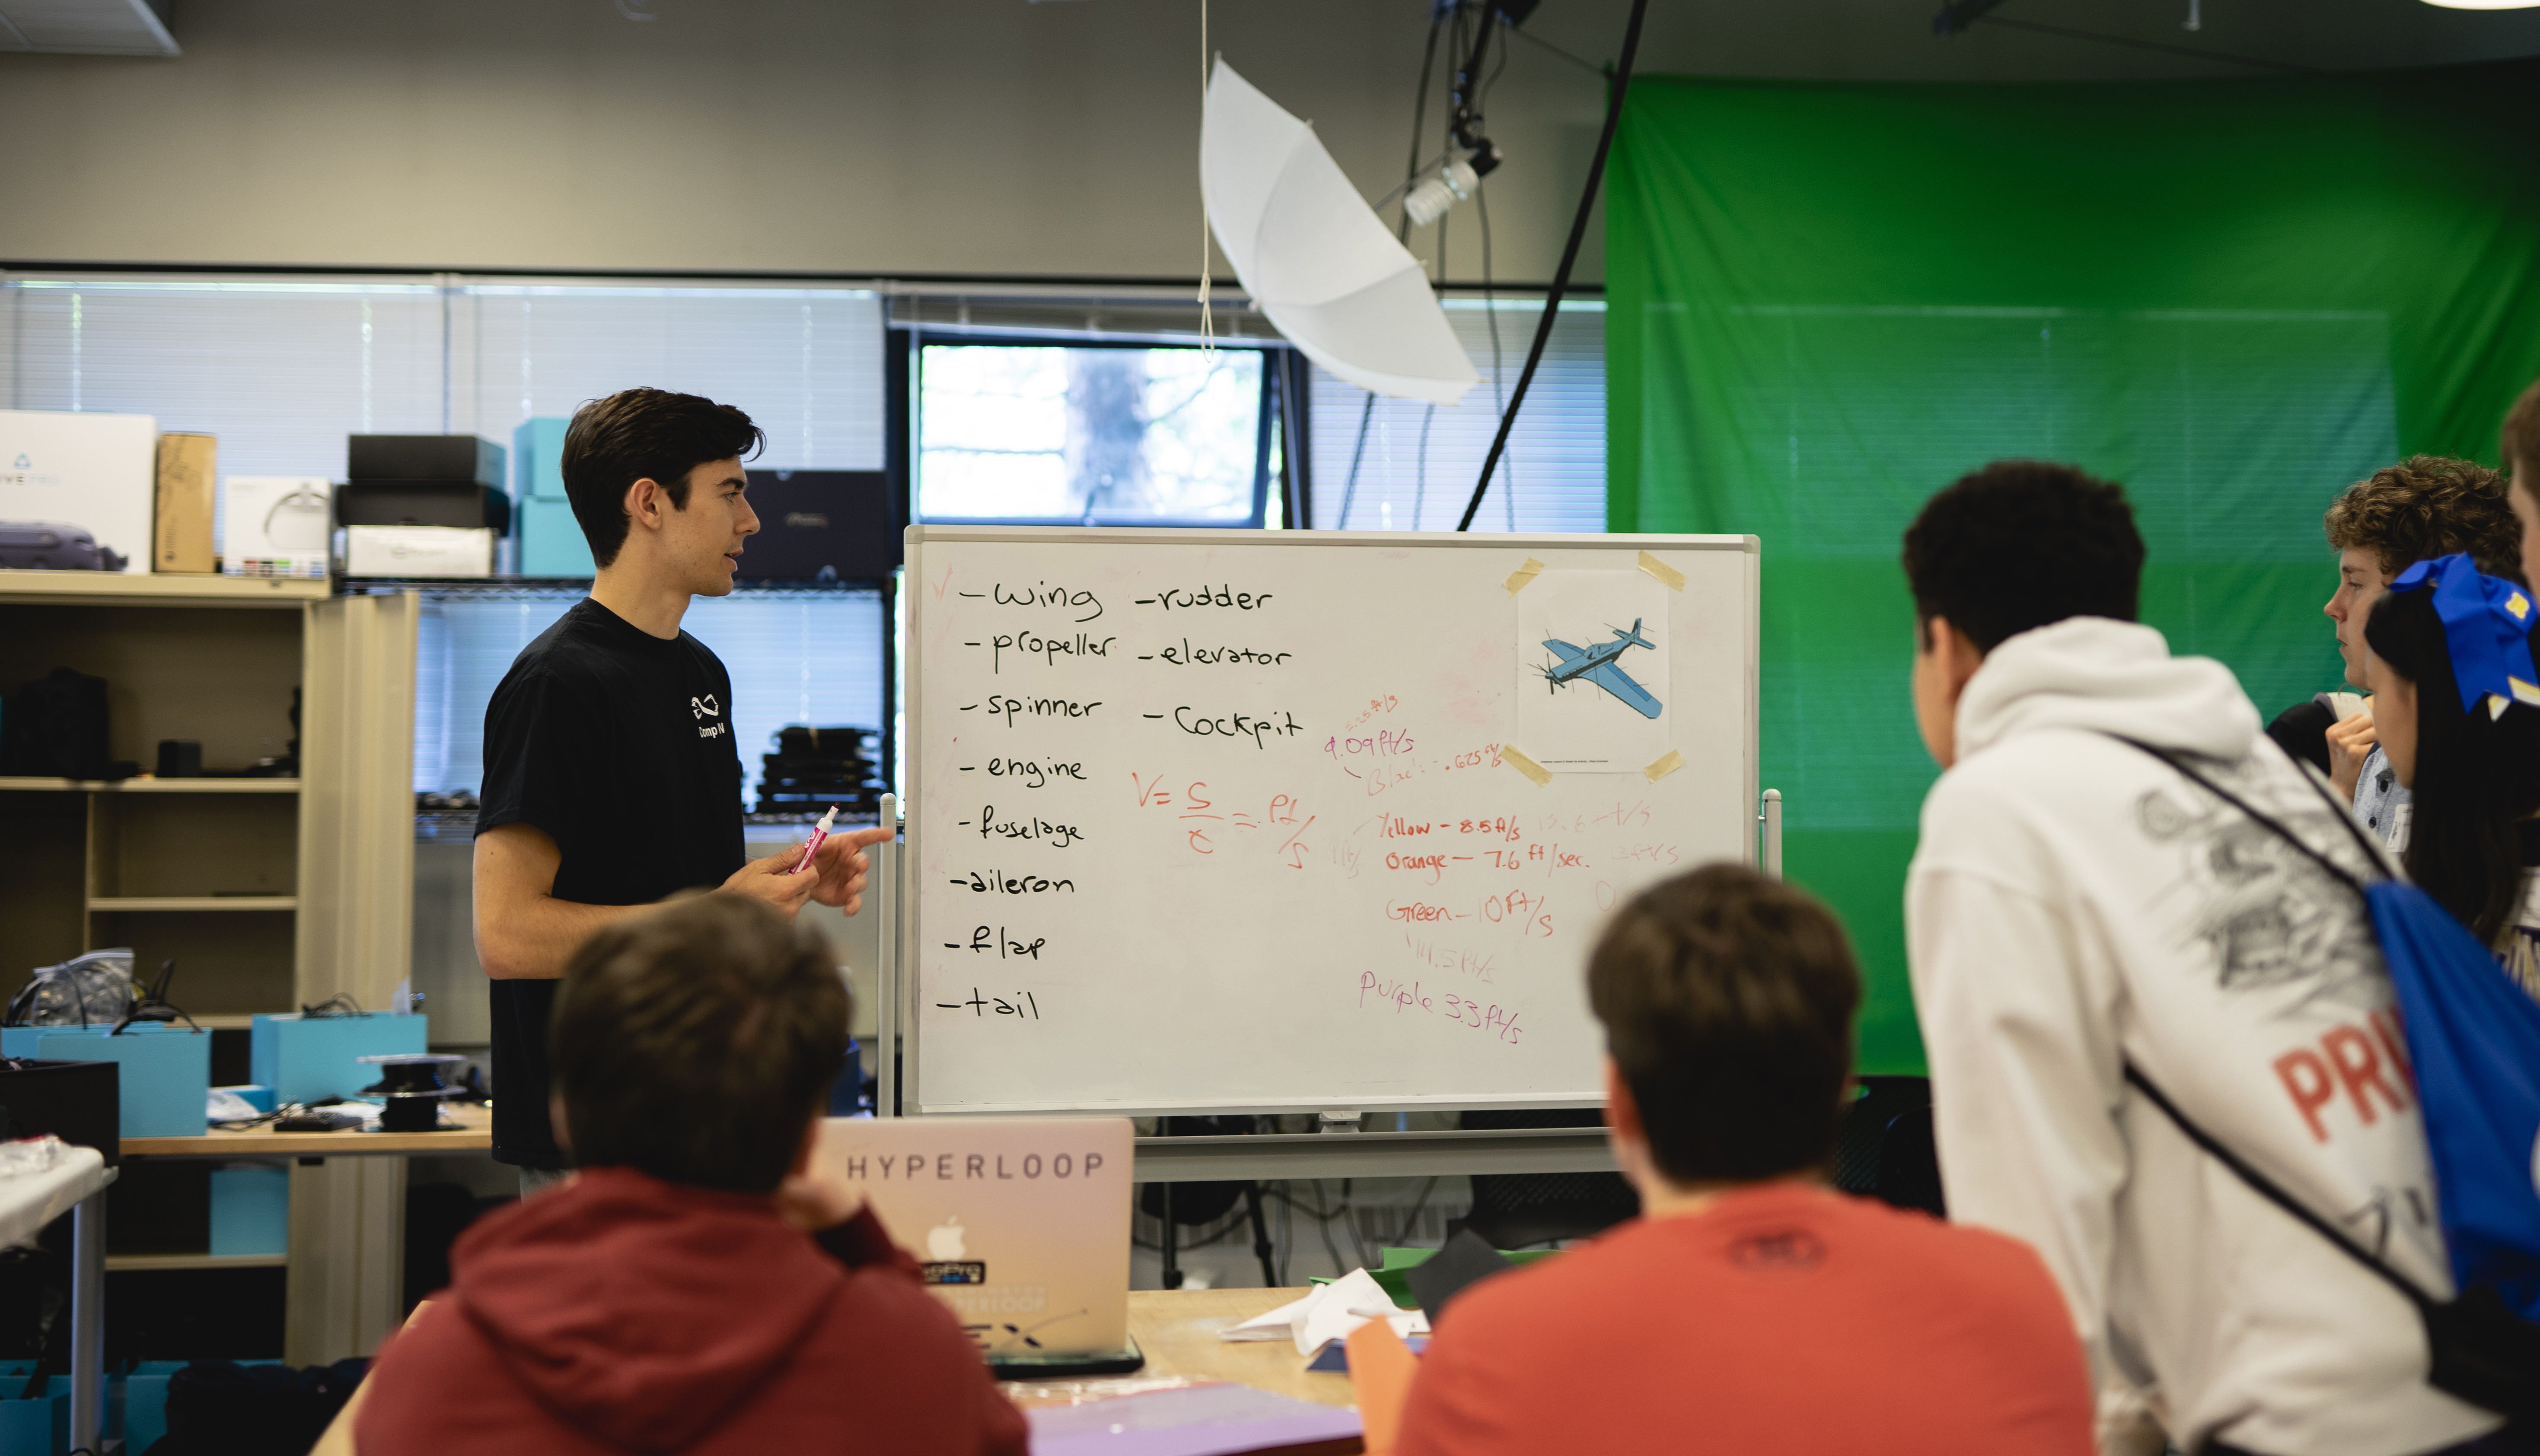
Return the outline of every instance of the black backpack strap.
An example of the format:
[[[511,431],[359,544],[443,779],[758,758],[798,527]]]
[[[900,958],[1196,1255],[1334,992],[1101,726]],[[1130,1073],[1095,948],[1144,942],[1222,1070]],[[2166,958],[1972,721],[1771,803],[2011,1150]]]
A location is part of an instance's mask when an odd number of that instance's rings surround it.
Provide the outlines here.
[[[2440,1302],[2339,1228],[2307,1208],[2184,1115],[2166,1095],[2129,1061],[2124,1068],[2125,1080],[2149,1099],[2196,1145],[2225,1166],[2254,1191],[2320,1235],[2387,1283],[2423,1311],[2438,1307]]]
[[[2292,846],[2361,897],[2365,893],[2364,883],[2354,874],[2305,843],[2279,821],[2263,813],[2185,762],[2180,756],[2130,737],[2109,732],[2108,736],[2153,757],[2202,788]],[[2351,813],[2338,809],[2335,816],[2364,847],[2368,862],[2379,866],[2378,856],[2353,821]],[[2330,807],[2336,810],[2335,799],[2321,795]]]

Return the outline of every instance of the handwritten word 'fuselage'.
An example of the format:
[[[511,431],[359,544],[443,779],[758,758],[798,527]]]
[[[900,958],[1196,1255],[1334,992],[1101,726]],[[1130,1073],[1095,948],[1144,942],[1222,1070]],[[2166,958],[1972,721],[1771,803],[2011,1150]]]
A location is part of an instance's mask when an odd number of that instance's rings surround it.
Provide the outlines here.
[[[1275,653],[1246,648],[1221,647],[1193,647],[1185,637],[1179,647],[1165,646],[1151,658],[1142,658],[1141,660],[1160,659],[1175,665],[1282,665],[1294,653]]]
[[[1137,604],[1158,604],[1166,610],[1211,606],[1249,611],[1264,607],[1272,599],[1273,593],[1235,592],[1230,586],[1222,585],[1215,588],[1203,587],[1194,590],[1170,589],[1159,592],[1155,598],[1137,598]]]
[[[1101,700],[1082,702],[1046,697],[1025,699],[991,695],[985,706],[992,715],[1004,718],[1010,728],[1018,715],[1079,719],[1091,716],[1094,710],[1101,705]]]
[[[1038,818],[1010,818],[1002,821],[995,819],[993,805],[985,805],[981,811],[978,825],[982,839],[994,836],[1012,840],[1048,843],[1054,848],[1066,848],[1086,837],[1080,829]]]
[[[1081,632],[1066,638],[1053,638],[1030,632],[994,635],[989,644],[992,650],[992,672],[1001,672],[1003,653],[1010,651],[1028,657],[1041,657],[1047,665],[1053,666],[1059,657],[1108,657],[1111,643],[1118,641],[1116,636],[1096,639]]]
[[[1097,597],[1091,591],[1052,588],[1044,581],[1031,588],[1017,588],[998,583],[993,589],[993,604],[1077,610],[1091,607],[1090,613],[1074,618],[1077,623],[1091,622],[1102,614],[1103,608]],[[971,598],[981,597],[983,593],[964,591],[959,595]]]
[[[1266,746],[1266,737],[1274,735],[1293,736],[1305,730],[1288,713],[1280,712],[1276,723],[1267,717],[1257,719],[1242,713],[1207,716],[1188,706],[1176,707],[1171,717],[1176,726],[1184,732],[1198,736],[1251,737],[1258,749]]]

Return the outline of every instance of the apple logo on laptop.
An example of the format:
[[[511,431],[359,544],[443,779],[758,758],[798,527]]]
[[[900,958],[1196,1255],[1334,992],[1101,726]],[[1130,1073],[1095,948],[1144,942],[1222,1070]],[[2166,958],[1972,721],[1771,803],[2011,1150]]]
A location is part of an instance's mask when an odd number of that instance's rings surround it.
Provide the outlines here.
[[[957,1215],[950,1215],[943,1224],[930,1230],[927,1236],[927,1245],[930,1259],[937,1262],[960,1261],[965,1258],[964,1231],[958,1223]]]

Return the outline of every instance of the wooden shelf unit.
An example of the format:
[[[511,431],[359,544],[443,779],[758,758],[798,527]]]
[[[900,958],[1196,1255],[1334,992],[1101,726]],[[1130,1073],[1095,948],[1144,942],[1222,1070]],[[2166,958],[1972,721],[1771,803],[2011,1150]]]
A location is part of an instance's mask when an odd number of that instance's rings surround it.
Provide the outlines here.
[[[0,601],[117,601],[195,606],[292,607],[328,598],[333,589],[327,580],[255,578],[190,574],[113,573],[79,571],[0,570]]]
[[[113,794],[205,795],[276,795],[301,793],[302,781],[297,778],[256,778],[235,777],[159,779],[148,775],[124,780],[79,780],[45,777],[0,776],[0,792],[41,792]]]
[[[162,1254],[158,1255],[108,1255],[105,1262],[106,1273],[284,1267],[290,1262],[287,1254],[229,1255],[191,1254]]]

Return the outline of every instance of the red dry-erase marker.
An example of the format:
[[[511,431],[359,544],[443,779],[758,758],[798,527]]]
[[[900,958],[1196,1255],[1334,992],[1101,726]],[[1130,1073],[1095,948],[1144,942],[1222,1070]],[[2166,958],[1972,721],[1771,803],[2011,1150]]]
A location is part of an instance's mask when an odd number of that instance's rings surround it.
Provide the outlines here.
[[[813,827],[800,862],[789,873],[798,874],[811,866],[822,844],[828,836],[837,810],[835,805],[831,805]]]

